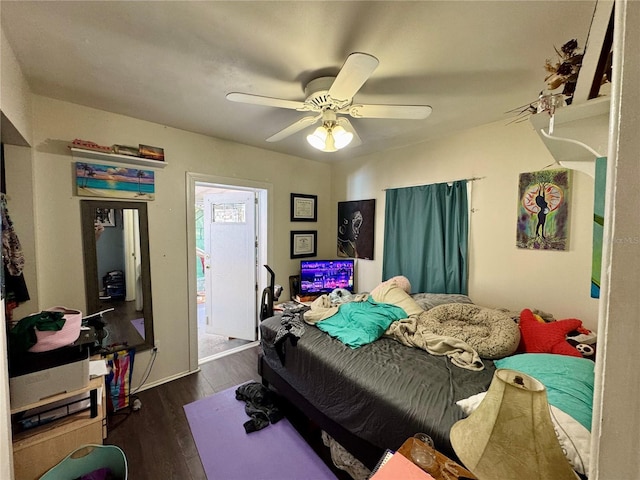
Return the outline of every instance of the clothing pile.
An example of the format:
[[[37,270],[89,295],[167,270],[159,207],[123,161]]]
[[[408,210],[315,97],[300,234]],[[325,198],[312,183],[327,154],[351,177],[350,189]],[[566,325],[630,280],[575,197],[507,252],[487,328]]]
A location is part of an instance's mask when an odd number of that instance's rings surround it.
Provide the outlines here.
[[[308,310],[308,307],[304,306],[298,309],[288,309],[284,311],[281,320],[281,325],[276,334],[274,342],[275,348],[281,362],[284,366],[285,358],[285,342],[288,338],[292,346],[296,346],[298,339],[304,334],[305,328],[302,316],[304,311]]]
[[[236,399],[245,402],[245,411],[251,419],[243,424],[246,434],[265,428],[270,424],[274,424],[281,420],[284,416],[278,405],[278,396],[266,387],[256,381],[241,385],[237,388],[235,393]]]

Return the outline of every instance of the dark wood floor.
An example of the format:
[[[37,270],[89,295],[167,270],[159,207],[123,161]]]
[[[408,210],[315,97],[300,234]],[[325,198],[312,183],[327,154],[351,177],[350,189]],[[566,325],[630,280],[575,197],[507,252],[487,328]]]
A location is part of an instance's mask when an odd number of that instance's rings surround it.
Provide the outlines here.
[[[261,381],[257,372],[258,356],[258,346],[203,364],[199,372],[142,392],[137,395],[142,403],[142,408],[136,412],[132,412],[128,409],[120,411],[109,417],[108,435],[105,443],[119,446],[125,452],[129,466],[129,478],[133,480],[197,480],[206,478],[183,408],[184,405],[242,383],[250,381]],[[312,446],[331,467],[339,478],[351,478],[346,473],[336,469],[330,464],[327,450],[307,426],[303,427],[296,425]]]

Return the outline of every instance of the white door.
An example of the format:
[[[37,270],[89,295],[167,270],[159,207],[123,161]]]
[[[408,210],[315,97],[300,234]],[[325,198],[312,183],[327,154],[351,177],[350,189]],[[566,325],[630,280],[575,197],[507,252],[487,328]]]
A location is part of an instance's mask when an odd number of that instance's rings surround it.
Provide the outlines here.
[[[207,333],[254,341],[257,337],[257,308],[256,275],[257,266],[256,229],[256,206],[255,193],[251,191],[238,191],[206,195],[204,201],[205,276],[206,292],[205,310],[207,317]]]

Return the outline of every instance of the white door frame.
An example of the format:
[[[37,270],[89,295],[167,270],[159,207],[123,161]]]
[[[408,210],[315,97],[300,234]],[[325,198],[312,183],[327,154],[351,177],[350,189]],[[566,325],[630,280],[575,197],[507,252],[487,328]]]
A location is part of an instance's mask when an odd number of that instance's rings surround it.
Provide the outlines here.
[[[187,246],[188,298],[189,354],[189,372],[198,371],[198,344],[196,262],[191,260],[196,258],[195,241],[195,191],[197,183],[205,183],[237,189],[242,188],[262,190],[259,194],[259,205],[257,230],[259,238],[266,239],[259,245],[258,254],[258,261],[268,265],[272,258],[272,248],[270,239],[273,239],[273,222],[269,221],[273,216],[273,202],[268,200],[273,199],[273,187],[271,183],[254,181],[245,179],[224,177],[190,172],[186,172],[187,214]],[[258,284],[257,296],[258,300],[262,291],[268,284],[266,268],[258,268]]]

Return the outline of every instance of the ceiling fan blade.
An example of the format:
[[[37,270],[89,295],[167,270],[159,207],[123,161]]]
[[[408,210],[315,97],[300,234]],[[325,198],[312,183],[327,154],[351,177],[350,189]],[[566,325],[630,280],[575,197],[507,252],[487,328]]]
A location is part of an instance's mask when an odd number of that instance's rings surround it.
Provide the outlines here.
[[[280,131],[265,140],[268,142],[276,142],[281,140],[299,131],[312,125],[322,118],[322,115],[318,115],[316,116],[310,116],[304,117]]]
[[[353,126],[348,119],[343,117],[339,117],[336,123],[344,128],[348,132],[353,133],[353,140],[349,143],[348,147],[354,147],[362,144],[362,141],[357,132]]]
[[[348,114],[355,118],[378,118],[401,119],[425,119],[432,113],[432,107],[425,105],[351,105],[348,109]]]
[[[290,109],[303,111],[307,109],[306,105],[302,102],[269,97],[250,94],[235,92],[231,92],[226,95],[227,99],[234,102],[244,103]]]
[[[333,83],[328,92],[332,99],[339,101],[346,101],[352,99],[356,93],[370,76],[377,67],[379,63],[378,59],[371,55],[364,53],[357,52],[349,55]]]

